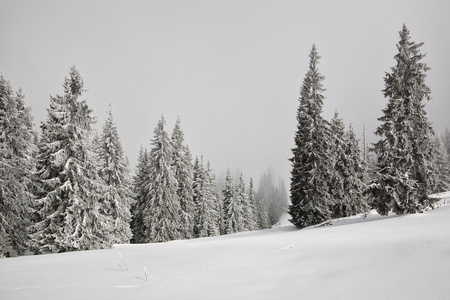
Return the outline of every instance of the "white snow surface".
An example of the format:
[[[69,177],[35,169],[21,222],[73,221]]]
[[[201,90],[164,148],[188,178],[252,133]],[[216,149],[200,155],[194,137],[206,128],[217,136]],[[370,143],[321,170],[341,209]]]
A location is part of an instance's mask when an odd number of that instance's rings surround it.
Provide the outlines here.
[[[365,219],[363,215],[331,221],[332,225],[298,230],[285,219],[274,229],[215,237],[155,244],[127,245],[116,245],[113,249],[0,259],[0,299],[267,299],[450,299],[450,204],[420,214],[382,217],[371,211]],[[449,192],[440,196],[450,198]]]

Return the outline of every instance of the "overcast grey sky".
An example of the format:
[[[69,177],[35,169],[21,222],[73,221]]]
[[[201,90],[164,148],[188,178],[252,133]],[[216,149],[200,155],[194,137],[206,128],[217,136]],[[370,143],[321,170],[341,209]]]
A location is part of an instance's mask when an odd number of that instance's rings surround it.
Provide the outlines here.
[[[308,54],[314,42],[322,59],[318,67],[325,79],[324,117],[330,119],[337,109],[347,126],[351,123],[360,137],[365,122],[369,136],[375,130],[386,102],[381,92],[384,85],[383,76],[395,63],[396,45],[403,22],[408,26],[413,41],[425,43],[421,51],[428,54],[424,61],[432,68],[428,73],[427,83],[431,87],[433,100],[426,105],[429,118],[439,133],[449,126],[450,96],[450,34],[450,6],[448,0],[400,1],[261,1],[168,0],[154,1],[10,1],[0,0],[0,70],[16,89],[22,87],[35,119],[36,127],[45,119],[50,95],[62,94],[62,84],[72,65],[76,66],[85,80],[86,98],[98,119],[98,128],[103,125],[108,105],[112,103],[122,143],[133,168],[141,145],[148,146],[158,120],[163,113],[171,133],[177,116],[181,118],[186,141],[194,155],[203,155],[219,173],[230,164],[232,170],[241,169],[247,177],[252,176],[258,181],[261,174],[270,166],[276,175],[289,179],[291,151],[295,129],[300,85],[308,67]]]

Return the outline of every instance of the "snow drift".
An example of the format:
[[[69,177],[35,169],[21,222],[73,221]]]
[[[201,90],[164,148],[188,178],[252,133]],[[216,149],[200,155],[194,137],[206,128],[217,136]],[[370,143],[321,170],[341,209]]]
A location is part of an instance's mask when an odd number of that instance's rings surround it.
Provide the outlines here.
[[[331,226],[314,227],[299,230],[284,220],[279,227],[267,230],[192,240],[176,241],[158,244],[126,245],[116,245],[113,249],[0,259],[0,299],[7,299],[158,299],[366,299],[448,299],[450,295],[450,206],[444,206],[421,214],[381,217],[372,211],[365,219],[363,215],[333,221]]]

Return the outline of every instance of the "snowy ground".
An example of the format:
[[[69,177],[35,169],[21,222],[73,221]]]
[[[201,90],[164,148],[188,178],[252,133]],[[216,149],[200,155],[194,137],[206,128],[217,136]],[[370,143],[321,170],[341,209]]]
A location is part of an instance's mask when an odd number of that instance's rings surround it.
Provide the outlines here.
[[[361,216],[332,221],[334,225],[297,230],[285,220],[276,228],[262,231],[184,241],[177,241],[161,244],[133,245],[117,245],[114,249],[0,259],[0,299],[214,299],[450,299],[450,204],[422,214],[382,217],[372,212],[365,219]],[[147,270],[148,280],[143,269]]]

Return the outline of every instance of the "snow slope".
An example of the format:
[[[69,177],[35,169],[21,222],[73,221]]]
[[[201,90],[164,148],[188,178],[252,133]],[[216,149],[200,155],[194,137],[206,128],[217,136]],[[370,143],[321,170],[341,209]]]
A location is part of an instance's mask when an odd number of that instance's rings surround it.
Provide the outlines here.
[[[217,237],[157,244],[133,245],[117,245],[114,249],[0,259],[0,299],[266,299],[450,299],[450,204],[422,214],[381,217],[372,212],[366,219],[360,216],[333,221],[333,225],[299,230],[284,220],[278,228]],[[149,277],[146,282],[144,266]]]

